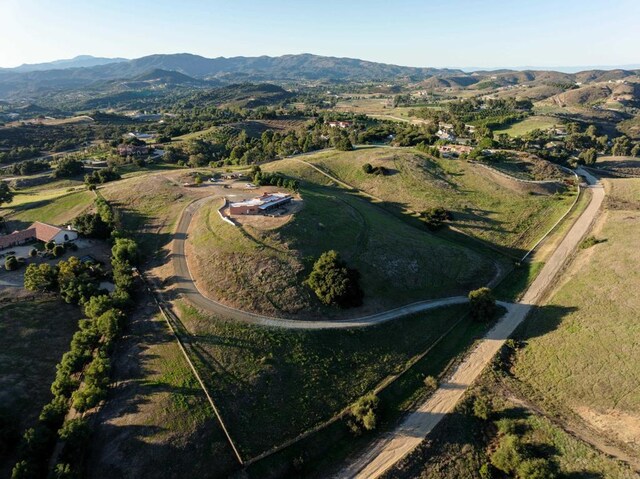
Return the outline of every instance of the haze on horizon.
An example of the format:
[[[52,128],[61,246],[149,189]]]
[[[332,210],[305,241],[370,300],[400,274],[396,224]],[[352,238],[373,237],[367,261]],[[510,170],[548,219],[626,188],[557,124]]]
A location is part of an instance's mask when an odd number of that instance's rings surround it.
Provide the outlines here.
[[[541,67],[604,66],[639,64],[637,48],[640,43],[640,31],[636,24],[640,14],[640,2],[633,0],[588,1],[570,0],[563,1],[541,0],[533,2],[454,0],[450,2],[403,0],[394,3],[377,0],[345,2],[329,0],[320,4],[310,0],[261,2],[257,0],[240,0],[232,2],[195,0],[171,1],[167,0],[126,2],[122,0],[87,2],[80,0],[3,0],[0,4],[0,14],[4,20],[0,36],[0,44],[11,47],[0,50],[0,67],[13,67],[26,63],[40,63],[87,54],[96,56],[134,58],[157,53],[191,53],[209,57],[254,56],[304,53],[361,59],[402,65],[430,67],[470,67],[485,68],[535,66]]]

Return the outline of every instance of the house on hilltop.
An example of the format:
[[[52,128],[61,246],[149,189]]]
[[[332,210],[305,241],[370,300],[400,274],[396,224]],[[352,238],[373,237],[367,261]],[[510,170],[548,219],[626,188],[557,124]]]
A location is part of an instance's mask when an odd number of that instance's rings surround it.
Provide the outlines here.
[[[229,215],[254,215],[263,213],[284,205],[290,203],[292,200],[292,196],[286,193],[269,193],[265,192],[261,196],[239,202],[230,203],[229,208]]]

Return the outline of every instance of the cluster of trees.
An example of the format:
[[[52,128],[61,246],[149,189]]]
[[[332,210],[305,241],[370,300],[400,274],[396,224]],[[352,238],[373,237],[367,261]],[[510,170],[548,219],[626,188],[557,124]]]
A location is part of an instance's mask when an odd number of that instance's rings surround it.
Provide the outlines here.
[[[39,156],[40,152],[39,148],[28,146],[23,147],[14,147],[6,151],[0,151],[0,163],[10,163],[18,161],[25,160]]]
[[[363,298],[363,292],[360,287],[359,282],[359,271],[348,267],[335,250],[331,250],[323,253],[314,264],[313,268],[305,283],[316,295],[323,304],[345,308],[350,307],[361,306]]]
[[[289,178],[277,172],[271,173],[261,171],[260,167],[256,165],[252,169],[252,179],[254,184],[262,186],[268,185],[281,187],[295,191],[298,191],[299,187],[299,181],[292,178]]]
[[[111,181],[115,181],[121,178],[121,176],[115,168],[110,167],[94,171],[90,174],[86,174],[84,178],[85,185],[92,185],[103,184]]]
[[[37,292],[58,292],[60,296],[65,302],[82,305],[98,292],[98,285],[104,274],[100,267],[84,262],[72,255],[68,260],[59,262],[55,267],[47,263],[42,263],[37,265],[33,263],[28,265],[24,277],[24,286],[26,290]]]
[[[56,167],[54,173],[54,178],[65,178],[78,176],[82,174],[84,170],[84,165],[82,161],[72,156],[65,156],[56,163]]]
[[[50,165],[48,161],[44,160],[26,160],[14,164],[4,170],[10,174],[14,175],[25,176],[30,175],[44,171],[50,169]]]
[[[389,170],[386,167],[382,166],[377,166],[373,167],[370,163],[365,163],[362,167],[363,171],[367,174],[380,175],[385,176],[389,174]]]
[[[132,267],[138,256],[137,244],[131,239],[116,237],[111,252],[111,259],[115,292],[108,294],[91,287],[87,289],[80,287],[79,282],[93,282],[93,278],[84,276],[87,271],[78,258],[71,258],[66,262],[59,262],[57,269],[47,264],[30,265],[25,276],[25,287],[32,290],[45,291],[58,291],[65,300],[71,298],[83,306],[85,318],[79,321],[79,329],[73,336],[70,347],[56,367],[56,376],[51,386],[51,391],[54,397],[42,410],[37,425],[27,430],[20,441],[19,458],[12,472],[12,479],[19,479],[48,476],[50,459],[58,440],[64,444],[53,470],[53,477],[80,477],[91,431],[87,418],[64,420],[70,407],[82,413],[94,408],[105,398],[111,368],[109,354],[123,327],[126,308],[131,305],[131,296],[133,289]]]

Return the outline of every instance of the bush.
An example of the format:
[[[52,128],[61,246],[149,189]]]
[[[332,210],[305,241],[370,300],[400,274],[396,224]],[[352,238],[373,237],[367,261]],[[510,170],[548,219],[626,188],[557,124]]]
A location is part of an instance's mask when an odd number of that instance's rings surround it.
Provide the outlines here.
[[[428,376],[424,378],[424,384],[427,389],[428,393],[433,393],[438,387],[438,382],[436,378],[432,376]]]
[[[449,221],[453,219],[451,212],[441,207],[435,207],[428,210],[422,212],[421,216],[430,230],[436,230],[442,226],[445,221]]]
[[[554,479],[557,475],[554,465],[547,460],[540,458],[530,459],[521,462],[517,468],[517,477],[520,479]]]
[[[491,464],[498,469],[507,474],[513,474],[523,460],[523,448],[520,439],[514,435],[506,435],[501,440],[495,452],[491,456]]]
[[[53,241],[49,241],[47,242],[46,242],[44,246],[45,246],[45,250],[50,252],[51,251],[53,250],[56,245],[57,244]]]
[[[64,255],[65,251],[65,247],[62,245],[57,245],[53,248],[52,252],[55,257],[58,258]]]
[[[470,292],[468,296],[471,308],[471,314],[474,320],[481,322],[486,322],[492,319],[496,312],[496,303],[491,290],[489,288],[483,287]]]
[[[52,401],[45,405],[40,413],[39,420],[45,425],[52,430],[56,430],[60,428],[64,421],[65,416],[69,409],[67,399],[63,396],[55,396]]]
[[[305,280],[305,284],[311,288],[321,302],[327,305],[336,305],[342,307],[358,306],[362,304],[363,293],[359,285],[359,274],[356,270],[348,268],[344,262],[340,259],[337,251],[331,250],[322,254],[315,263],[309,277]]]
[[[32,248],[29,252],[29,256],[32,257],[32,258],[37,256],[38,252],[36,248]]]
[[[474,401],[473,406],[473,412],[474,416],[478,418],[483,420],[487,420],[493,413],[493,405],[491,401],[488,397],[484,396],[477,396]]]
[[[5,260],[5,269],[8,271],[13,271],[18,269],[20,265],[16,257],[12,255],[13,256],[8,256]]]
[[[369,163],[365,163],[362,167],[363,171],[367,174],[371,174],[373,172],[373,168],[371,164]]]
[[[370,394],[360,398],[357,402],[352,405],[350,411],[352,418],[349,422],[349,425],[353,433],[359,434],[365,431],[375,430],[377,423],[376,411],[379,404],[379,399],[375,394]]]

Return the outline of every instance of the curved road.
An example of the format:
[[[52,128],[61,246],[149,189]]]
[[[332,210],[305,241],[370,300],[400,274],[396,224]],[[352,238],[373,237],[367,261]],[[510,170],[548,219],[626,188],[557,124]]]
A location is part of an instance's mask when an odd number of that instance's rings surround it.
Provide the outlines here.
[[[292,329],[327,329],[350,328],[368,326],[385,322],[396,318],[445,306],[464,303],[468,301],[465,296],[460,296],[431,300],[421,301],[380,313],[351,319],[339,320],[322,320],[308,321],[266,316],[233,308],[222,304],[205,296],[197,287],[190,272],[185,252],[185,244],[188,237],[189,226],[196,211],[205,203],[216,197],[208,197],[196,201],[187,206],[183,212],[177,225],[172,250],[172,258],[178,291],[190,300],[194,304],[202,309],[234,319],[259,325],[280,327]]]
[[[507,308],[508,312],[485,336],[455,370],[450,378],[440,385],[433,395],[414,411],[405,416],[395,429],[384,434],[358,456],[354,458],[337,474],[333,477],[342,479],[351,478],[378,478],[417,447],[446,414],[452,412],[458,402],[499,350],[507,339],[526,317],[537,302],[541,300],[543,295],[553,284],[554,279],[594,222],[605,196],[604,189],[597,179],[582,169],[576,172],[586,178],[592,192],[590,203],[573,225],[525,293],[521,302],[517,304],[501,304]]]

